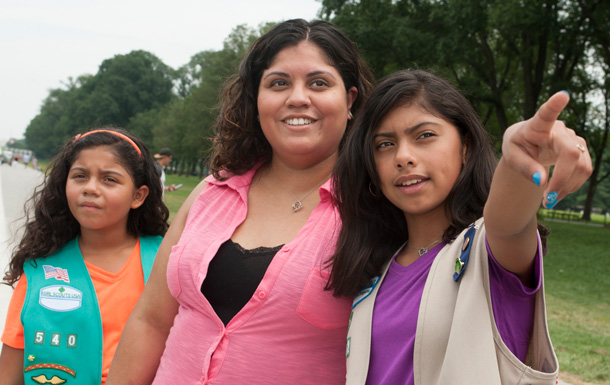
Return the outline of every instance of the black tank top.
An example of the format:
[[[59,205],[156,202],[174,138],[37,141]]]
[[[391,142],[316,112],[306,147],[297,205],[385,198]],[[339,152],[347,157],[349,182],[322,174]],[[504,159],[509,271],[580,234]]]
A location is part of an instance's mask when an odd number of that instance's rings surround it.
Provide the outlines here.
[[[272,247],[260,247],[250,250],[245,249],[230,239],[221,245],[217,253],[210,263],[206,277],[201,285],[201,291],[213,308],[216,313],[225,325],[241,310],[254,294],[275,254],[280,250],[283,245]]]

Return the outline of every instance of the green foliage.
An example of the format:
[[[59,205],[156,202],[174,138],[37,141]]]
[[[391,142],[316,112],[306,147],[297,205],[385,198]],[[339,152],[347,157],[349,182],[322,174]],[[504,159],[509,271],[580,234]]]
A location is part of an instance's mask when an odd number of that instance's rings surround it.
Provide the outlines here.
[[[144,51],[133,51],[126,55],[118,55],[111,59],[105,60],[101,65],[96,76],[79,90],[81,94],[77,104],[74,118],[76,126],[87,127],[105,125],[114,125],[122,127],[126,127],[130,119],[138,113],[161,107],[171,101],[173,96],[172,91],[173,70],[164,64],[156,56]]]
[[[531,117],[548,96],[559,90],[570,90],[571,101],[561,118],[580,135],[587,139],[594,163],[594,173],[586,187],[573,196],[589,213],[592,207],[609,207],[608,143],[610,135],[610,108],[601,102],[610,98],[610,4],[604,0],[380,0],[322,0],[322,15],[343,29],[357,44],[377,77],[405,68],[419,68],[429,70],[452,81],[467,97],[481,117],[498,148],[503,131],[514,122]]]
[[[134,51],[126,55],[118,55],[103,62],[95,76],[88,75],[79,77],[75,82],[71,77],[65,89],[53,89],[42,105],[41,111],[30,123],[26,129],[25,138],[29,147],[41,158],[52,157],[69,137],[93,127],[104,125],[126,127],[132,117],[150,110],[162,107],[174,98],[172,92],[173,70],[153,55],[144,51]]]

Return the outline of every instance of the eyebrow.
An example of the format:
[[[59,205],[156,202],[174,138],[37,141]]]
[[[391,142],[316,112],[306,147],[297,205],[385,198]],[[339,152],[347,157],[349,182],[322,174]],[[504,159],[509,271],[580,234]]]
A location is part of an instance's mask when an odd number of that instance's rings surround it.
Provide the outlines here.
[[[403,131],[405,134],[409,134],[412,132],[425,125],[440,125],[439,123],[427,121],[425,121],[410,127],[408,127]],[[378,137],[393,137],[395,136],[394,131],[390,132],[386,132],[388,133],[380,132],[379,132],[373,135],[373,139],[374,139]]]
[[[329,71],[325,71],[320,70],[316,71],[313,71],[307,74],[307,77],[311,77],[321,75],[327,75],[332,77],[335,78],[335,76]],[[288,73],[280,71],[273,71],[264,76],[263,79],[265,79],[271,76],[291,77]]]
[[[102,170],[101,172],[104,174],[109,174],[121,176],[123,176],[125,175],[120,172],[112,170]],[[86,168],[77,166],[76,167],[72,167],[69,171],[69,172],[76,171],[88,171]]]

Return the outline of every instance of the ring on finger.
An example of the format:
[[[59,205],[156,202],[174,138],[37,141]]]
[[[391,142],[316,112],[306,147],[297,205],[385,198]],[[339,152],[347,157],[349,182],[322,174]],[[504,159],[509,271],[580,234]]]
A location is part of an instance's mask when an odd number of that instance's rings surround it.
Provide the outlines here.
[[[584,146],[582,144],[578,143],[577,145],[576,143],[576,147],[582,152],[580,153],[584,153],[586,150]]]

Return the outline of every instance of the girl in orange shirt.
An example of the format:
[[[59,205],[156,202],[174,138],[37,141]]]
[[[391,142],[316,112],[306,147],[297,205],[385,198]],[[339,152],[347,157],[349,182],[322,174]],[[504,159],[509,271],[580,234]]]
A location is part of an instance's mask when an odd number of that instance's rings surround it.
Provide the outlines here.
[[[73,138],[51,162],[50,171],[43,184],[37,188],[32,198],[34,213],[27,216],[24,235],[13,255],[3,282],[12,286],[18,283],[11,302],[2,340],[4,344],[0,358],[0,373],[5,384],[78,383],[103,383],[124,325],[143,288],[162,237],[167,229],[168,210],[162,200],[162,194],[153,159],[143,142],[124,130],[107,128],[88,132]]]

